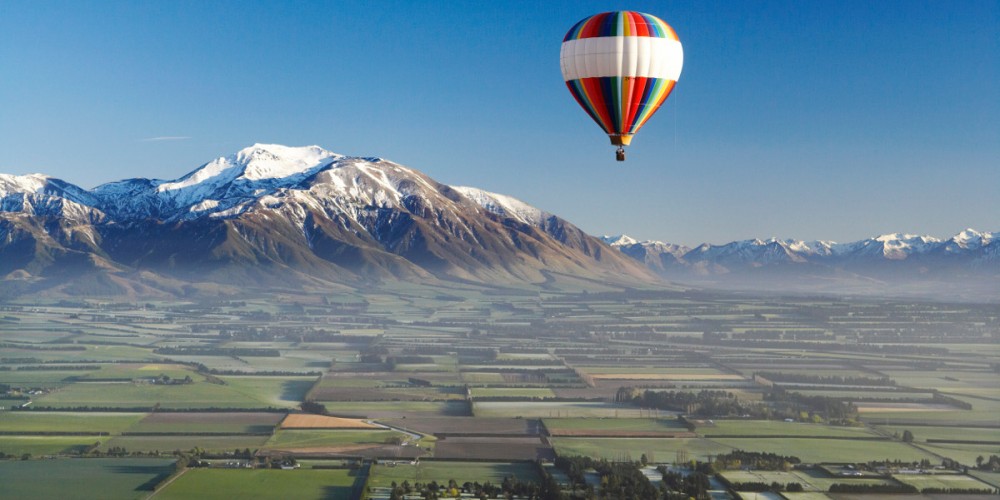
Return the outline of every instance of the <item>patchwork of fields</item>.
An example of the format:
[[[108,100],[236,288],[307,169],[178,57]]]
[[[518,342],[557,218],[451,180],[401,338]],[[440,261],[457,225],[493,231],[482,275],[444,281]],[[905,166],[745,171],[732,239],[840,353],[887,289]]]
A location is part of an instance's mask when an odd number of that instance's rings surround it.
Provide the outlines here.
[[[0,480],[22,474],[87,475],[108,480],[108,498],[145,498],[159,483],[169,481],[155,498],[183,498],[202,490],[305,498],[360,497],[369,486],[383,493],[393,482],[545,480],[536,463],[578,455],[607,460],[689,465],[744,451],[778,455],[807,464],[839,463],[887,468],[877,477],[838,477],[819,469],[725,471],[724,478],[734,483],[801,483],[805,492],[783,492],[789,499],[824,493],[837,482],[936,490],[997,488],[989,457],[1000,454],[1000,348],[1000,315],[989,305],[733,295],[662,291],[581,293],[552,290],[544,293],[458,286],[426,296],[425,291],[282,295],[277,298],[132,304],[98,300],[0,304],[0,454]],[[46,496],[51,485],[21,483],[12,492],[22,498]],[[949,474],[899,474],[906,467],[929,469],[944,465]],[[289,470],[269,469],[293,459],[318,466]],[[177,460],[206,463],[173,476]],[[980,477],[950,473],[967,467]],[[570,481],[564,471],[553,469],[562,482]]]

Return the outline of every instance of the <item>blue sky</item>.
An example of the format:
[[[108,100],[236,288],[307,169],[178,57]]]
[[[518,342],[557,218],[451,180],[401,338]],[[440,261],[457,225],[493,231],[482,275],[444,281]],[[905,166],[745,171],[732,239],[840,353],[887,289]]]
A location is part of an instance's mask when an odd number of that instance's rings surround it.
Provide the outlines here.
[[[592,234],[617,233],[688,244],[770,236],[847,241],[897,231],[948,237],[966,227],[1000,231],[1000,5],[995,0],[948,2],[897,1],[607,2],[577,1],[515,2],[200,2],[61,2],[0,0],[0,173],[42,172],[88,187],[126,177],[175,178],[205,162],[257,142],[321,146],[342,154],[385,157],[418,169],[445,183],[474,186],[511,195],[567,218]],[[685,68],[673,95],[635,138],[626,163],[616,163],[606,137],[571,98],[562,81],[557,60],[562,36],[576,21],[595,13],[623,8],[651,13],[673,25],[685,47]]]

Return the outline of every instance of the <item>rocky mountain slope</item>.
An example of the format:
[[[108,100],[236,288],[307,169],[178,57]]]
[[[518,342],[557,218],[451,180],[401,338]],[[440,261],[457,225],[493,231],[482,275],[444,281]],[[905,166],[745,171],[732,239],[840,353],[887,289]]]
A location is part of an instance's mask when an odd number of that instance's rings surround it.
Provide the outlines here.
[[[298,286],[328,283],[361,284],[392,280],[448,280],[490,284],[523,283],[545,284],[561,275],[617,283],[658,281],[651,271],[556,216],[537,210],[515,199],[471,188],[455,188],[437,182],[420,172],[381,158],[346,157],[318,148],[257,144],[230,156],[218,158],[175,180],[129,179],[105,184],[90,190],[45,175],[0,176],[0,275],[7,284],[18,282],[22,288],[79,287],[83,277],[101,285],[91,285],[95,294],[124,287],[139,293],[197,283],[217,283],[232,286]]]
[[[640,242],[626,236],[594,238],[563,219],[511,197],[471,187],[454,187],[438,183],[423,173],[385,159],[341,156],[316,146],[304,147],[258,144],[207,163],[176,180],[126,179],[87,189],[40,174],[17,176],[0,174],[0,297],[28,293],[169,295],[238,290],[247,287],[289,288],[371,285],[399,280],[423,283],[467,283],[490,286],[524,285],[549,287],[555,283],[635,285],[665,284],[669,281],[730,288],[851,292],[875,285],[881,292],[900,285],[1000,295],[1000,234],[965,230],[946,240],[925,236],[889,234],[845,244],[823,241],[759,239],[690,248],[656,241]]]

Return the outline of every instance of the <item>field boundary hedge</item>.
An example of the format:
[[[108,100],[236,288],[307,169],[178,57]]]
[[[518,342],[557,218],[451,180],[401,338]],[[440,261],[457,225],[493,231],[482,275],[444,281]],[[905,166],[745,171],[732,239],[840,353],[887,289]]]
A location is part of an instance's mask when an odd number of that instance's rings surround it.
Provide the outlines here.
[[[185,431],[175,432],[153,432],[131,431],[126,431],[119,434],[122,436],[140,437],[147,436],[187,436],[210,437],[239,436],[272,436],[273,432],[203,432],[195,431],[189,432]]]
[[[933,439],[929,438],[925,440],[928,443],[958,444],[968,444],[991,445],[1000,445],[1000,441],[991,441],[969,440],[947,439]]]
[[[706,438],[748,438],[771,439],[818,439],[841,440],[874,441],[889,441],[893,438],[882,436],[860,436],[856,437],[848,436],[834,436],[812,435],[795,435],[773,434],[768,435],[738,434],[701,434]]]
[[[96,431],[0,431],[0,435],[5,436],[110,436],[110,432]]]

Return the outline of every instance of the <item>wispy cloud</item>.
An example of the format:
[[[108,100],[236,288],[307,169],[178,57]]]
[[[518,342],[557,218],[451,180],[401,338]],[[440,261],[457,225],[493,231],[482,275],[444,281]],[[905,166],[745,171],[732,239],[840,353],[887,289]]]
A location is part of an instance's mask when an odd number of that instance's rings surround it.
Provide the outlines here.
[[[171,141],[175,141],[191,139],[191,136],[156,136],[158,137],[153,137],[141,139],[140,142],[150,142]]]

